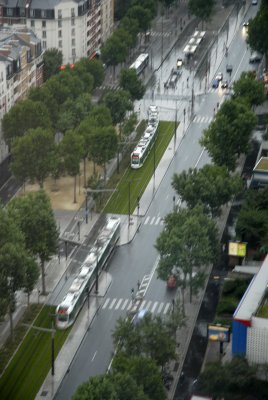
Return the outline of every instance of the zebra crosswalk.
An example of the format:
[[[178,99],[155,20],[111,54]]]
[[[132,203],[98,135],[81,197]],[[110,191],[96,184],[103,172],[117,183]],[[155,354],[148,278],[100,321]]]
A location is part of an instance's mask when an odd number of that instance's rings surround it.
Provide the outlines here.
[[[197,117],[196,115],[193,121],[195,123],[207,123],[207,124],[212,122],[213,118],[214,117],[204,116],[197,115]]]
[[[108,90],[115,90],[119,89],[119,85],[117,84],[114,84],[110,85],[102,85],[98,87],[98,89],[103,91]]]
[[[158,216],[147,216],[144,221],[143,224],[146,225],[164,225],[164,222],[162,217]]]
[[[137,311],[143,309],[147,310],[154,314],[167,314],[172,308],[172,304],[168,302],[162,302],[158,301],[146,300],[134,301],[130,299],[118,298],[107,298],[104,302],[101,308],[102,310],[129,311]]]

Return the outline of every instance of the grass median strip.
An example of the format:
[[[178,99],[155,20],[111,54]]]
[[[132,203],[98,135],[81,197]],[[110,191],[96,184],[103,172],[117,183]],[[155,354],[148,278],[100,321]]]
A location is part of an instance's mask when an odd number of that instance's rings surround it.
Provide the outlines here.
[[[162,157],[174,134],[174,122],[162,121],[159,124],[157,139],[155,143],[155,150],[153,146],[144,164],[140,169],[136,170],[131,169],[130,165],[127,167],[125,172],[117,186],[116,191],[111,197],[105,207],[104,212],[118,214],[128,214],[129,208],[131,213],[133,212],[137,205],[138,196],[142,195],[154,172],[154,156],[155,158],[155,168],[158,165]],[[130,153],[129,155],[129,161],[130,159]]]
[[[34,399],[39,389],[47,375],[51,367],[51,333],[42,332],[35,329],[31,328],[22,343],[0,380],[0,391],[2,399],[23,400],[29,400]],[[52,325],[52,315],[55,311],[55,307],[44,306],[34,322],[34,326],[51,329]],[[69,330],[64,331],[56,331],[54,340],[55,348],[55,359],[60,349],[68,336]]]

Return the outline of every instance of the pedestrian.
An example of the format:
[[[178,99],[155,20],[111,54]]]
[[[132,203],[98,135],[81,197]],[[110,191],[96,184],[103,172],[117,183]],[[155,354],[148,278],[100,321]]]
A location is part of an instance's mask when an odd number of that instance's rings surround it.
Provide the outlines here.
[[[214,117],[215,115],[216,111],[214,107],[213,111]]]
[[[217,111],[219,108],[219,102],[217,102]]]
[[[138,279],[137,283],[137,287],[139,291],[140,285],[140,281]]]

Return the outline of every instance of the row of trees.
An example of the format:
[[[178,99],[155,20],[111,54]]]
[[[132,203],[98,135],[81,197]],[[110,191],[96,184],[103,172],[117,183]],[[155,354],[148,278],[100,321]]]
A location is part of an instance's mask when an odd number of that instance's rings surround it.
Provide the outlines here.
[[[16,292],[22,289],[27,293],[29,302],[29,298],[39,276],[39,269],[36,261],[40,262],[42,277],[42,293],[46,293],[45,278],[45,262],[49,260],[52,255],[56,253],[58,244],[58,233],[52,209],[48,198],[44,191],[41,191],[16,198],[10,202],[7,208],[0,206],[0,316],[5,316],[8,312],[10,319],[11,336],[13,339],[13,319],[12,315],[16,308]]]
[[[72,399],[77,400],[83,399],[92,400],[106,399],[125,400],[164,400],[166,397],[163,380],[163,373],[165,365],[171,360],[176,359],[176,347],[175,334],[177,326],[184,324],[184,319],[180,307],[174,305],[173,312],[164,320],[149,313],[147,313],[141,320],[119,319],[113,333],[114,346],[116,350],[111,369],[108,374],[90,378],[88,382],[83,383],[77,390]]]
[[[263,85],[257,81],[252,73],[242,73],[240,79],[234,83],[234,92],[232,98],[223,103],[214,120],[204,132],[200,143],[205,146],[214,164],[206,165],[200,169],[192,168],[179,174],[174,174],[172,181],[172,186],[187,208],[177,209],[165,217],[165,228],[157,239],[156,247],[160,254],[160,261],[157,271],[160,278],[165,281],[169,275],[175,275],[182,294],[182,301],[184,306],[184,290],[189,285],[190,297],[190,302],[194,293],[204,286],[206,275],[206,267],[217,260],[219,252],[219,243],[217,229],[213,218],[221,215],[221,207],[243,190],[243,182],[240,176],[233,173],[240,155],[248,152],[253,129],[256,123],[256,117],[252,110],[253,106],[260,104],[264,101]],[[244,238],[246,234],[245,230],[249,222],[250,217],[248,212],[251,202],[249,201],[242,213],[238,227]],[[263,221],[258,232],[260,238],[267,224]],[[252,230],[256,230],[256,223],[247,234],[252,234]],[[258,215],[258,221],[263,215],[263,210]],[[264,203],[266,199],[265,194],[260,201]],[[265,234],[264,241],[268,240]]]
[[[132,0],[123,4],[119,2],[123,6],[117,5],[117,9],[120,10],[120,15],[121,19],[118,27],[104,45],[101,50],[101,56],[103,61],[106,65],[115,67],[117,65],[125,62],[130,51],[132,49],[136,46],[139,32],[145,33],[150,27],[151,23],[157,12],[157,2],[153,0]]]

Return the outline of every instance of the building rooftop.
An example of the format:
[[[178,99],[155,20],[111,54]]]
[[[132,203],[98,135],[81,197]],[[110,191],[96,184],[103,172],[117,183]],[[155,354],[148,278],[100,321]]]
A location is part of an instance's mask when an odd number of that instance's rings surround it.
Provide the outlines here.
[[[262,302],[264,296],[266,292],[268,284],[268,255],[267,255],[259,271],[252,280],[238,306],[233,316],[234,320],[245,321],[250,321],[252,317],[257,311]]]
[[[254,171],[268,171],[268,158],[266,157],[261,157],[260,160],[259,160],[254,168]]]

